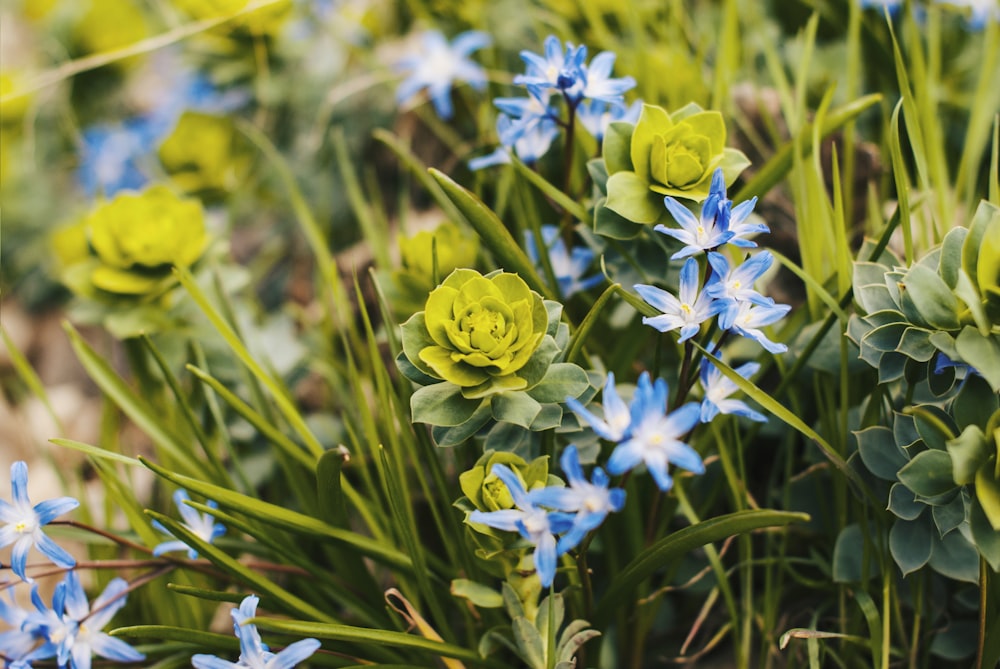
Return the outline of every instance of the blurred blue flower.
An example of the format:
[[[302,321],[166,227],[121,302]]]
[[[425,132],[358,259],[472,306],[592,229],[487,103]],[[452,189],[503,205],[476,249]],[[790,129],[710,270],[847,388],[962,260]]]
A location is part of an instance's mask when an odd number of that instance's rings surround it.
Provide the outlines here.
[[[655,286],[640,284],[633,286],[642,299],[655,308],[663,313],[657,316],[643,318],[643,323],[663,332],[680,329],[679,344],[698,333],[702,323],[714,316],[725,308],[725,303],[712,298],[708,290],[717,279],[714,274],[703,289],[699,291],[698,262],[693,258],[688,258],[680,271],[678,297]]]
[[[218,522],[208,513],[201,514],[186,504],[190,497],[184,489],[178,489],[173,496],[173,500],[183,519],[183,525],[201,539],[208,543],[212,543],[218,537],[226,532],[225,526]],[[190,559],[196,559],[198,555],[197,551],[180,540],[173,540],[158,544],[153,550],[153,556],[159,556],[167,552],[186,550]],[[163,533],[173,536],[170,531],[159,522],[153,521],[154,527]],[[206,503],[210,508],[218,508],[217,503],[211,500]]]
[[[560,464],[569,484],[568,488],[551,486],[530,491],[528,495],[533,503],[561,511],[574,514],[571,528],[558,541],[556,547],[557,554],[562,554],[577,546],[589,532],[601,525],[609,513],[620,511],[624,506],[626,494],[622,488],[609,488],[609,478],[602,468],[596,467],[593,472],[591,482],[585,478],[575,445],[570,445],[564,450],[560,460]]]
[[[59,516],[79,506],[79,501],[70,497],[62,497],[42,502],[32,506],[28,494],[28,468],[24,461],[16,461],[11,466],[12,504],[0,499],[0,520],[7,524],[0,530],[0,548],[13,544],[11,556],[11,567],[13,572],[24,581],[33,581],[26,574],[26,565],[28,552],[33,545],[44,555],[59,567],[67,568],[75,566],[76,562],[71,555],[43,533],[41,528]]]
[[[872,8],[877,9],[881,12],[885,8],[889,10],[890,15],[894,16],[898,14],[902,7],[902,0],[858,0],[859,4],[862,9],[867,9]]]
[[[518,475],[505,465],[497,464],[492,467],[491,473],[498,477],[507,486],[517,508],[500,510],[491,512],[474,511],[470,513],[468,520],[508,532],[516,532],[536,547],[533,556],[535,567],[543,587],[549,587],[554,579],[558,555],[566,552],[559,550],[555,536],[571,529],[573,524],[573,517],[569,514],[558,512],[549,512],[535,504],[525,489]]]
[[[733,269],[725,256],[717,252],[708,252],[708,261],[718,279],[704,290],[710,296],[723,302],[725,307],[720,313],[719,322],[721,329],[729,329],[739,312],[739,305],[744,302],[750,302],[764,306],[774,305],[773,299],[762,295],[754,288],[755,282],[773,265],[773,255],[765,250],[753,256]]]
[[[634,78],[630,76],[616,78],[610,77],[616,57],[614,53],[609,51],[603,51],[593,58],[589,65],[583,68],[584,83],[582,97],[591,100],[599,100],[613,105],[624,106],[623,94],[637,85]]]
[[[637,100],[628,106],[607,103],[602,100],[586,100],[577,108],[577,118],[584,127],[598,142],[602,141],[610,123],[617,122],[637,123],[643,104],[642,100]]]
[[[125,604],[129,584],[122,578],[114,578],[91,606],[75,572],[70,570],[55,589],[51,608],[45,607],[35,588],[32,593],[32,598],[37,610],[28,617],[22,629],[45,638],[45,643],[28,656],[31,660],[55,657],[60,667],[69,666],[73,669],[91,669],[92,654],[117,662],[135,662],[143,660],[145,656],[124,642],[101,631]]]
[[[772,353],[782,353],[787,351],[787,345],[771,341],[760,329],[760,328],[774,323],[784,317],[792,307],[788,305],[773,304],[769,305],[755,304],[751,302],[741,302],[730,326],[725,329],[732,330],[741,336],[756,340],[763,348]]]
[[[576,398],[569,397],[565,400],[570,409],[586,421],[598,436],[608,441],[619,442],[628,435],[632,420],[632,415],[628,407],[618,394],[615,385],[614,372],[609,372],[606,381],[603,392],[602,400],[603,420],[586,409]]]
[[[607,463],[608,471],[613,474],[621,474],[634,468],[640,463],[644,463],[660,489],[666,491],[672,487],[672,479],[667,470],[668,464],[672,463],[697,474],[704,473],[704,466],[698,453],[679,438],[691,431],[699,423],[700,407],[696,402],[689,403],[667,414],[668,387],[664,379],[657,379],[653,385],[647,372],[640,376],[634,397],[630,405],[631,421],[626,438],[618,444]]]
[[[322,644],[316,639],[308,638],[292,643],[276,654],[269,652],[268,646],[263,643],[255,625],[246,622],[255,617],[259,598],[254,595],[248,595],[241,603],[239,609],[233,609],[231,614],[234,624],[234,631],[240,642],[240,656],[237,664],[211,655],[197,654],[191,658],[192,666],[199,669],[291,669],[313,655]]]
[[[527,131],[505,114],[499,114],[497,121],[497,132],[502,145],[490,154],[470,160],[468,164],[470,169],[474,171],[491,166],[510,163],[512,153],[520,160],[529,165],[534,163],[547,153],[552,143],[559,133],[559,128],[554,120],[547,118],[539,119],[537,123],[531,125]]]
[[[416,96],[421,90],[426,89],[439,117],[443,119],[449,119],[454,115],[450,92],[457,81],[465,82],[477,90],[483,90],[487,83],[485,70],[467,57],[472,53],[491,44],[491,38],[487,33],[479,31],[469,31],[458,34],[450,45],[442,33],[431,29],[421,36],[421,51],[399,61],[396,66],[400,71],[407,72],[408,76],[398,87],[396,93],[397,104],[404,105]]]
[[[984,29],[989,20],[1000,21],[1000,4],[995,0],[937,0],[937,3],[956,8],[965,13],[967,26],[970,30],[979,31]]]
[[[730,395],[738,389],[737,384],[724,375],[708,358],[701,360],[700,381],[704,394],[700,410],[700,421],[706,423],[710,421],[718,414],[732,414],[745,417],[753,421],[766,422],[767,418],[760,413],[751,409],[746,403],[740,400],[728,399]],[[733,370],[742,377],[748,379],[759,371],[760,365],[754,362],[749,362]]]
[[[560,234],[558,226],[542,225],[541,234],[548,250],[549,260],[563,298],[567,298],[578,292],[586,290],[600,283],[604,277],[600,273],[583,279],[582,276],[594,260],[594,251],[584,246],[576,246],[568,253],[565,243]],[[540,263],[540,257],[534,237],[529,231],[525,231],[526,253],[537,267]]]

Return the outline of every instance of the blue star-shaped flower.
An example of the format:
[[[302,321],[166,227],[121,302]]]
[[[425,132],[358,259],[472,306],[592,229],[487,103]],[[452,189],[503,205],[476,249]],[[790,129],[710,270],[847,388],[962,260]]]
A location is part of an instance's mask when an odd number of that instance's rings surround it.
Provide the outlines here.
[[[626,494],[622,488],[609,488],[609,478],[601,467],[595,468],[590,482],[585,478],[575,445],[570,445],[564,451],[560,459],[560,464],[569,484],[568,488],[551,486],[531,491],[527,494],[534,503],[564,512],[573,513],[572,527],[557,541],[556,552],[562,554],[577,546],[589,532],[600,526],[609,513],[620,511],[624,506]]]
[[[584,127],[598,142],[602,141],[610,123],[619,121],[633,124],[637,123],[643,104],[642,100],[637,100],[628,106],[607,103],[601,100],[586,100],[577,109],[577,118]]]
[[[490,471],[507,486],[517,508],[500,510],[491,512],[474,511],[470,513],[468,520],[508,532],[517,532],[525,539],[535,546],[533,557],[536,571],[543,587],[549,587],[554,580],[558,555],[569,549],[559,550],[555,536],[571,529],[574,522],[570,514],[547,511],[534,503],[517,474],[505,465],[495,464]]]
[[[11,559],[11,567],[13,572],[24,581],[33,581],[26,574],[27,555],[31,547],[35,546],[44,555],[59,567],[70,568],[77,563],[71,555],[43,533],[42,527],[61,515],[79,506],[78,500],[70,497],[62,497],[42,502],[32,507],[28,494],[28,469],[25,462],[17,461],[11,465],[12,504],[0,499],[0,521],[7,523],[0,531],[0,548],[13,544]]]
[[[737,384],[724,375],[709,359],[703,359],[701,364],[700,379],[704,395],[701,405],[700,416],[701,422],[707,423],[719,414],[730,414],[742,416],[754,421],[766,422],[767,418],[760,413],[753,410],[742,400],[729,399],[730,395],[738,389]],[[759,371],[760,365],[754,362],[749,362],[735,369],[736,373],[742,377],[748,379]]]
[[[553,35],[549,35],[544,42],[545,57],[526,50],[520,54],[527,67],[525,74],[515,76],[513,83],[526,86],[533,95],[540,96],[547,89],[555,89],[561,91],[574,105],[581,98],[585,83],[584,61],[587,54],[586,46],[575,47],[572,43],[567,42],[564,50],[561,41]]]
[[[642,299],[663,313],[652,317],[643,317],[643,322],[662,332],[680,329],[679,344],[698,333],[702,323],[711,318],[725,308],[725,304],[721,301],[713,299],[707,290],[716,279],[714,275],[703,289],[699,291],[698,262],[693,258],[688,258],[680,271],[678,297],[658,287],[642,284],[633,286]]]
[[[597,274],[586,278],[582,277],[594,260],[593,250],[583,246],[575,246],[568,252],[557,225],[542,225],[541,234],[548,251],[551,266],[559,286],[561,294],[565,299],[578,292],[587,290],[603,281],[603,275]],[[528,231],[525,235],[526,243],[526,251],[529,257],[536,266],[540,264],[540,256],[533,236]]]
[[[791,308],[789,305],[782,305],[778,304],[766,305],[755,304],[751,302],[741,302],[729,328],[741,336],[753,339],[769,352],[774,353],[782,353],[787,351],[787,345],[771,341],[760,328],[772,324],[785,316]]]
[[[423,34],[421,52],[403,59],[397,64],[397,68],[410,74],[397,88],[396,97],[398,105],[406,104],[422,90],[426,88],[439,118],[450,119],[453,115],[451,91],[456,82],[465,82],[477,90],[483,90],[487,83],[485,69],[468,58],[471,53],[489,45],[491,41],[489,34],[479,31],[468,31],[457,35],[450,44],[440,32],[431,30]]]
[[[184,525],[197,536],[206,542],[211,543],[226,532],[225,526],[218,522],[208,513],[201,514],[186,504],[190,498],[186,490],[180,489],[173,494],[173,499],[184,521]],[[167,552],[186,550],[190,559],[196,559],[198,555],[197,551],[180,540],[173,540],[158,544],[153,550],[153,556],[159,556]],[[153,526],[163,533],[173,536],[168,529],[155,520]],[[207,504],[212,508],[218,508],[217,503],[208,500]]]
[[[764,306],[775,305],[773,299],[762,295],[754,288],[755,283],[773,264],[773,255],[767,251],[762,251],[736,267],[732,267],[725,256],[717,252],[708,252],[708,261],[718,279],[704,290],[710,296],[723,302],[725,308],[720,312],[719,323],[721,328],[727,329],[731,326],[739,311],[739,305],[745,301]]]
[[[304,639],[291,644],[276,654],[271,652],[263,642],[255,625],[246,622],[255,617],[259,598],[254,595],[248,595],[241,603],[239,608],[232,611],[231,615],[234,622],[234,631],[240,642],[241,653],[237,664],[217,657],[205,654],[194,655],[191,660],[195,669],[291,669],[314,654],[321,644],[316,638]]]

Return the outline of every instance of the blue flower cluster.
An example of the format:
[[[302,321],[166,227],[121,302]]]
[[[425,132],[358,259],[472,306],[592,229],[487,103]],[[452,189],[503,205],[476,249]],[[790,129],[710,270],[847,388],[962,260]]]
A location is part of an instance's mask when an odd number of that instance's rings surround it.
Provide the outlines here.
[[[685,246],[673,255],[672,259],[687,258],[680,272],[677,296],[655,286],[639,284],[634,287],[643,300],[663,313],[657,316],[643,318],[643,322],[662,332],[679,330],[679,343],[687,340],[699,332],[703,323],[718,315],[719,329],[753,339],[772,354],[787,351],[787,346],[771,341],[761,329],[783,318],[791,306],[776,304],[773,299],[762,295],[754,289],[754,284],[773,264],[773,255],[764,250],[736,266],[731,266],[729,260],[718,249],[727,244],[741,248],[756,247],[755,242],[745,239],[746,235],[769,231],[766,225],[749,223],[748,218],[756,202],[756,198],[734,207],[726,195],[726,188],[722,170],[718,168],[714,173],[709,197],[705,201],[699,219],[673,197],[664,197],[665,205],[681,227],[677,229],[658,224],[654,229],[681,241]],[[700,265],[694,255],[706,252],[709,272],[703,286],[699,284]]]
[[[241,603],[238,609],[233,609],[231,615],[234,625],[234,632],[240,643],[240,651],[239,663],[234,663],[208,654],[197,654],[192,657],[192,666],[199,669],[293,669],[296,665],[312,656],[320,647],[320,642],[312,638],[300,640],[291,644],[276,654],[269,651],[268,646],[263,643],[256,626],[247,622],[255,617],[259,598],[254,595],[248,595]]]
[[[562,128],[572,126],[578,114],[585,128],[600,141],[609,122],[614,120],[637,121],[641,103],[625,106],[623,94],[637,84],[631,76],[616,78],[611,75],[616,56],[610,51],[600,52],[587,64],[587,47],[562,42],[551,34],[544,42],[544,55],[522,50],[521,55],[527,71],[514,77],[514,83],[526,87],[529,97],[503,97],[494,99],[494,103],[501,112],[497,120],[497,132],[501,145],[494,153],[469,161],[469,167],[474,170],[509,162],[512,154],[525,163],[534,163],[546,153]],[[563,117],[560,100],[567,110],[567,118]]]
[[[600,526],[609,513],[619,511],[625,504],[625,491],[619,488],[609,488],[609,477],[600,467],[595,468],[589,481],[585,477],[576,447],[570,444],[563,452],[559,462],[569,483],[568,487],[547,487],[527,491],[519,475],[512,469],[502,464],[493,465],[492,471],[508,488],[516,508],[488,512],[474,511],[469,514],[469,521],[509,532],[517,532],[535,547],[533,556],[535,567],[543,587],[549,587],[554,580],[558,557],[580,544],[588,533]]]
[[[113,661],[133,663],[143,660],[146,656],[124,642],[101,631],[125,604],[128,584],[123,578],[114,578],[91,605],[75,572],[70,570],[54,590],[51,608],[46,606],[39,595],[37,586],[32,586],[31,599],[36,611],[28,611],[0,597],[0,616],[12,629],[0,635],[0,653],[5,658],[8,669],[31,669],[31,662],[55,658],[59,668],[90,669],[93,654]]]

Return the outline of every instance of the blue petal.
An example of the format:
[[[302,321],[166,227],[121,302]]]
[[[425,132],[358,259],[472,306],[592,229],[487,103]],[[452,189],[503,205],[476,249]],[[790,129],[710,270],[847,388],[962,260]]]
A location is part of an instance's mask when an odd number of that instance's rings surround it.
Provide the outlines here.
[[[76,562],[72,555],[66,551],[50,538],[40,532],[36,542],[37,549],[59,567],[68,568],[75,566]]]
[[[41,526],[49,523],[55,518],[79,506],[79,501],[71,497],[63,497],[41,502],[33,508],[38,517],[38,521]]]
[[[92,635],[90,639],[90,644],[93,652],[107,659],[122,662],[135,662],[145,659],[145,655],[133,648],[122,640],[115,638],[103,633]]]
[[[192,666],[196,669],[240,669],[244,665],[240,665],[218,658],[218,657],[205,654],[198,654],[191,657]]]
[[[298,663],[307,659],[315,653],[322,644],[316,639],[303,639],[288,646],[269,661],[268,669],[293,669]]]
[[[534,561],[535,567],[543,587],[548,587],[552,584],[555,575],[557,560],[557,556],[556,541],[553,535],[549,534],[541,538],[536,548],[534,554]]]
[[[12,494],[14,505],[22,509],[30,509],[31,506],[27,488],[28,480],[28,469],[25,461],[16,461],[11,466],[11,472]]]

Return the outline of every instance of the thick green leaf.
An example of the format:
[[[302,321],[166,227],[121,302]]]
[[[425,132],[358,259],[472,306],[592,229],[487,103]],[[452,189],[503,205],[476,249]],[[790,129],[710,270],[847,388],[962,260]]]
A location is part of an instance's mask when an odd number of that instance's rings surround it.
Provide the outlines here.
[[[917,454],[909,463],[898,472],[899,480],[916,494],[925,497],[933,497],[946,493],[955,488],[955,483],[953,478],[951,457],[947,452],[934,449],[930,449]]]
[[[438,170],[430,168],[429,173],[468,222],[479,235],[485,248],[488,248],[503,270],[517,273],[530,287],[545,298],[555,300],[556,296],[549,289],[536,272],[533,264],[495,213],[472,193]]]
[[[596,233],[609,238],[619,240],[629,240],[634,238],[642,232],[643,226],[627,219],[606,206],[607,202],[606,198],[601,198],[595,204],[593,229]]]
[[[959,334],[955,342],[956,348],[962,360],[970,365],[984,377],[995,393],[1000,393],[1000,336],[992,334],[988,337],[983,337],[976,328],[967,325]]]
[[[1000,532],[1000,482],[996,475],[996,464],[997,454],[993,456],[981,464],[976,474],[975,481],[977,498],[981,507],[994,530]]]
[[[492,417],[499,422],[507,422],[528,429],[541,409],[541,405],[525,392],[503,392],[492,396]]]
[[[956,530],[936,542],[929,564],[934,570],[950,578],[976,584],[979,579],[979,555],[974,546],[967,540],[961,532]]]
[[[929,512],[912,521],[898,519],[893,525],[890,531],[889,538],[890,550],[895,561],[905,576],[921,568],[930,560],[934,546],[934,537],[936,530],[933,526]]]
[[[589,385],[589,378],[584,370],[576,364],[570,363],[556,363],[551,365],[540,383],[527,391],[532,398],[541,403],[557,403],[564,402],[567,397],[577,397],[586,390]]]
[[[1000,530],[993,527],[977,500],[973,498],[970,511],[970,526],[977,549],[990,566],[996,572],[1000,572]]]
[[[939,266],[939,272],[942,278],[949,288],[954,289],[957,284],[959,273],[962,269],[962,252],[963,244],[968,233],[967,228],[957,227],[949,231],[942,242]]]
[[[960,307],[957,299],[952,291],[941,277],[932,270],[922,265],[916,265],[907,272],[904,282],[905,288],[920,314],[926,322],[938,329],[953,330],[959,327],[958,314]]]
[[[922,502],[916,500],[915,494],[903,484],[896,482],[890,489],[888,510],[898,517],[905,520],[915,520],[921,513],[927,509],[927,505]]]
[[[537,629],[527,618],[518,617],[513,620],[512,629],[520,657],[530,669],[546,669],[545,650],[545,642]]]
[[[630,123],[620,122],[611,122],[605,132],[602,148],[602,155],[606,165],[606,171],[608,175],[623,171],[633,171],[633,166],[630,155],[632,134],[635,126]]]
[[[452,383],[442,382],[418,388],[410,398],[410,402],[413,422],[450,427],[460,425],[468,421],[485,400],[479,399],[466,399],[462,394],[462,388]]]
[[[483,608],[499,608],[503,606],[503,598],[501,593],[487,586],[468,579],[453,579],[451,582],[451,587],[450,591],[453,596],[460,597],[468,600],[478,607]]]
[[[855,523],[843,528],[837,538],[833,554],[833,581],[839,583],[858,583],[862,581],[863,573],[864,539],[859,525]],[[869,573],[869,578],[873,575]]]
[[[402,569],[412,569],[411,559],[403,553],[367,537],[329,525],[318,519],[218,486],[172,472],[140,457],[142,463],[157,474],[181,487],[218,503],[220,507],[227,508],[272,525],[284,531],[295,532],[324,537],[347,545],[377,561]]]
[[[659,540],[644,550],[614,576],[607,591],[596,607],[595,626],[601,628],[626,601],[636,586],[665,565],[704,545],[722,540],[728,537],[764,528],[785,526],[794,522],[808,522],[808,514],[767,510],[748,510],[716,517],[682,529]]]
[[[953,499],[946,504],[931,507],[931,515],[940,537],[942,537],[965,522],[966,510],[966,505],[963,495],[956,495]]]
[[[960,486],[974,482],[977,471],[990,455],[989,445],[981,429],[976,425],[968,425],[959,436],[946,442],[946,448],[952,463],[954,482]]]
[[[878,477],[890,481],[897,481],[897,472],[909,462],[906,454],[898,447],[891,430],[881,426],[874,426],[855,433],[861,458],[867,468]]]
[[[649,184],[634,172],[628,171],[613,173],[608,180],[608,196],[605,206],[626,219],[635,223],[646,224],[654,224],[665,210],[661,196],[650,191]]]

